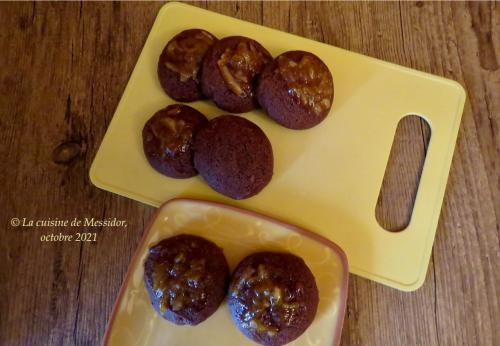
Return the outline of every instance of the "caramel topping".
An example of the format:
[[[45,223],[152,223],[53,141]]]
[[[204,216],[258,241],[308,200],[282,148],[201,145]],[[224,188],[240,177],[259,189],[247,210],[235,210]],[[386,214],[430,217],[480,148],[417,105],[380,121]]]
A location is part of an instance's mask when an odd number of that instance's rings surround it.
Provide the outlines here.
[[[206,301],[206,296],[204,284],[202,278],[206,271],[204,259],[195,259],[188,262],[185,253],[181,252],[172,260],[162,262],[155,265],[153,276],[153,290],[160,303],[160,310],[163,314],[168,308],[175,312],[193,304],[202,306]],[[205,281],[211,279],[207,277]]]
[[[161,143],[162,153],[166,156],[174,157],[178,152],[186,152],[191,144],[193,132],[191,124],[184,121],[184,120],[172,117],[169,115],[180,109],[174,109],[165,116],[152,123],[151,129],[155,137],[160,140]]]
[[[261,333],[266,332],[269,336],[273,336],[277,334],[279,332],[279,328],[272,326],[267,325],[262,322],[261,320],[257,319],[254,318],[248,322],[248,326],[253,329],[254,329],[259,333]]]
[[[255,46],[252,42],[241,41],[235,49],[227,48],[226,49],[217,62],[220,71],[230,90],[237,95],[241,97],[253,96],[252,83],[255,76],[261,71],[265,64],[269,62],[269,58],[259,50]]]
[[[199,31],[194,34],[191,34],[181,38],[176,38],[169,43],[167,47],[167,55],[165,64],[167,68],[175,72],[179,73],[181,82],[184,82],[190,79],[196,80],[202,59],[207,50],[214,43],[215,38],[206,31]]]
[[[263,264],[259,264],[256,268],[248,267],[242,274],[239,280],[233,284],[232,296],[238,298],[238,300],[247,302],[247,304],[242,304],[242,323],[247,327],[254,329],[259,333],[266,333],[271,337],[280,331],[279,326],[284,324],[288,326],[293,323],[303,308],[302,304],[297,302],[297,298],[303,294],[303,288],[297,283],[292,290],[288,287],[284,287],[275,281],[272,276],[272,269]]]
[[[331,101],[333,90],[333,83],[329,71],[317,60],[305,54],[298,63],[282,55],[277,58],[279,71],[287,83],[289,94],[298,99],[300,103],[311,108],[317,114],[327,111],[331,106]]]

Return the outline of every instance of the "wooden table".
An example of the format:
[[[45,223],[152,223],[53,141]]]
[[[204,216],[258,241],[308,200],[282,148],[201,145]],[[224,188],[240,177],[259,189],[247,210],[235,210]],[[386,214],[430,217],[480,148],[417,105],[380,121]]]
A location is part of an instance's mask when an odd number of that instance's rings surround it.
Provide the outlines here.
[[[144,225],[154,212],[153,208],[97,189],[89,182],[88,171],[161,3],[1,3],[0,8],[0,154],[2,160],[0,206],[1,236],[0,263],[0,345],[95,345],[100,342],[128,264],[142,234]],[[457,80],[467,89],[468,96],[430,265],[424,287],[413,293],[403,293],[352,275],[342,339],[342,345],[500,345],[500,247],[499,243],[500,199],[500,3],[430,3],[417,1],[394,3],[195,3],[201,7],[317,40],[381,59]],[[72,228],[42,227],[13,227],[10,220],[15,217],[37,220],[55,219],[70,220],[76,217],[115,218],[127,220],[128,228],[97,228],[98,241],[90,243],[64,242],[41,242],[40,237],[47,233],[76,232]],[[406,136],[413,143],[422,143],[422,134]],[[387,199],[397,206],[400,196],[395,193]]]

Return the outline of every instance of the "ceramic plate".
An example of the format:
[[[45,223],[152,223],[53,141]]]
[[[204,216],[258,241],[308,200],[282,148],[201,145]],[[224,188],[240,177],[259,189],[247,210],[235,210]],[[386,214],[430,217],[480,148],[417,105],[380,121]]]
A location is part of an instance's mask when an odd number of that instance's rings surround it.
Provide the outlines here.
[[[117,300],[103,341],[103,345],[114,346],[130,345],[139,346],[148,345],[191,346],[256,345],[242,334],[232,322],[228,308],[225,301],[214,314],[197,326],[177,326],[165,320],[153,309],[143,282],[143,265],[149,248],[163,239],[182,233],[197,235],[212,241],[222,248],[232,271],[245,256],[258,251],[286,251],[302,257],[314,275],[317,283],[320,299],[317,314],[311,326],[297,339],[288,345],[329,346],[339,344],[346,303],[348,284],[348,270],[346,256],[339,247],[326,239],[307,231],[269,218],[255,213],[215,203],[195,200],[177,199],[164,204],[159,210],[145,233],[131,263]]]

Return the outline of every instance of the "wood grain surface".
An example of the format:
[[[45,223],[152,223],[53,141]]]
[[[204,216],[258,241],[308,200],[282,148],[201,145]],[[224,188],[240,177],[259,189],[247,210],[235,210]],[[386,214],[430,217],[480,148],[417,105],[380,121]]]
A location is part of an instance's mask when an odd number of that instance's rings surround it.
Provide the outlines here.
[[[0,345],[97,345],[100,341],[130,259],[154,209],[95,188],[89,181],[88,171],[156,15],[162,3],[0,3],[0,155],[2,162],[0,174]],[[342,338],[342,345],[500,345],[500,240],[500,3],[432,3],[418,2],[335,3],[275,2],[199,2],[194,5],[324,42],[374,57],[457,80],[466,88],[468,95],[431,261],[424,287],[413,293],[403,293],[351,275],[347,311]],[[10,223],[13,217],[32,219],[71,219],[75,217],[115,218],[128,220],[128,227],[119,230],[109,227],[98,228],[98,241],[94,243],[75,243],[40,242],[40,236],[47,233],[74,232],[68,229],[12,227]],[[393,161],[396,185],[383,200],[396,206],[408,190],[401,157]],[[421,152],[425,134],[412,131],[403,134],[411,144],[405,155]]]

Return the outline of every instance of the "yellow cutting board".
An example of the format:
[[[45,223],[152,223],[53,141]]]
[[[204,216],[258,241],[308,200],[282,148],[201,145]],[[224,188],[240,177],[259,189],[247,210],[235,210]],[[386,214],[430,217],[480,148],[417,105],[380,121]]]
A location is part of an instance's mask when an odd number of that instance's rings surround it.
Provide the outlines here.
[[[425,278],[465,99],[465,90],[456,82],[392,64],[300,37],[179,3],[168,3],[160,10],[90,170],[90,179],[98,187],[155,206],[175,197],[187,197],[218,201],[257,211],[316,232],[335,242],[346,252],[350,265],[350,272],[401,290],[411,291],[421,286]],[[231,200],[211,190],[200,176],[183,180],[167,178],[150,167],[143,153],[141,131],[146,121],[158,110],[174,102],[161,89],[156,72],[158,58],[166,43],[178,32],[192,27],[203,28],[217,36],[244,35],[259,41],[275,56],[285,51],[299,49],[313,52],[327,64],[334,78],[335,97],[331,113],[320,125],[305,131],[289,130],[272,121],[260,109],[242,115],[262,128],[272,143],[275,160],[274,176],[270,184],[256,196],[242,201]],[[418,114],[428,121],[432,132],[410,224],[404,231],[393,233],[384,230],[376,221],[375,208],[398,121],[408,114]],[[223,114],[212,102],[205,100],[189,104],[211,118]]]

